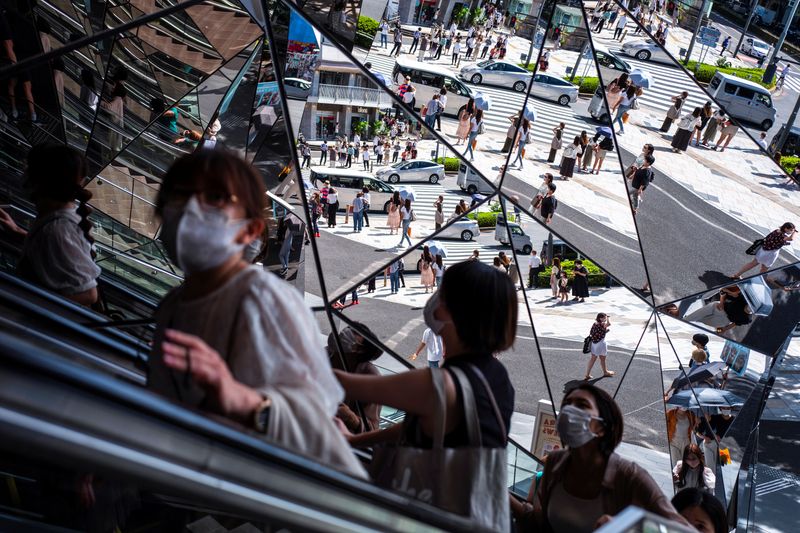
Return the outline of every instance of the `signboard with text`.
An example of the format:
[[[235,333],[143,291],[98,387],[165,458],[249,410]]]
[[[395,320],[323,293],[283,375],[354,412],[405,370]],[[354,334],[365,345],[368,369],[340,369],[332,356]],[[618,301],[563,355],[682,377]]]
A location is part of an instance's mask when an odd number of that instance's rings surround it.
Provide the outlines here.
[[[536,416],[531,446],[531,451],[536,457],[541,458],[547,455],[552,451],[562,449],[561,441],[556,428],[556,418],[551,401],[539,400],[537,407]]]

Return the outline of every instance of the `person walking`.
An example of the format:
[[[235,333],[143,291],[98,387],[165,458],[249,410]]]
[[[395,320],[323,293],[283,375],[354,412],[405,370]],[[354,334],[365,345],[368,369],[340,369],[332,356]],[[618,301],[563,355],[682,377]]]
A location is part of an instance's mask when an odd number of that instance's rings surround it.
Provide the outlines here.
[[[323,212],[323,207],[321,198],[319,192],[314,192],[309,200],[309,209],[311,216],[312,224],[312,228],[315,237],[320,237],[318,221]]]
[[[518,131],[517,135],[518,139],[517,142],[517,156],[512,164],[513,165],[519,162],[518,169],[522,171],[524,162],[525,150],[526,145],[531,139],[532,134],[530,121],[527,119],[523,119],[522,122],[521,127]]]
[[[417,359],[421,351],[425,348],[428,367],[433,368],[439,368],[444,354],[444,350],[441,337],[435,333],[429,326],[423,333],[421,342],[413,354],[409,357],[412,361]]]
[[[548,190],[541,203],[540,214],[545,224],[549,226],[558,204],[554,194],[556,190],[556,185],[553,183],[548,183]]]
[[[420,41],[421,35],[421,27],[418,27],[414,32],[412,36],[412,42],[408,54],[412,54],[416,51]]]
[[[562,140],[563,134],[565,127],[565,123],[561,122],[557,127],[553,129],[553,136],[551,142],[550,150],[547,162],[554,163],[557,151],[561,149],[562,145]]]
[[[363,193],[359,191],[353,201],[352,209],[353,219],[353,224],[354,232],[361,232],[363,228],[363,212],[364,208]]]
[[[456,137],[457,139],[456,146],[461,145],[469,136],[471,126],[469,121],[476,110],[474,98],[470,97],[467,103],[460,108],[458,112],[458,116],[459,124],[456,131]]]
[[[441,131],[441,117],[446,109],[447,101],[447,89],[443,88],[439,91],[438,108],[435,115],[436,129],[437,131]]]
[[[445,272],[447,267],[444,265],[442,256],[440,254],[436,254],[433,266],[436,285],[437,287],[441,287],[442,278]]]
[[[440,107],[439,100],[440,95],[435,93],[425,106],[424,109],[424,123],[428,126],[430,130],[433,130],[435,125],[436,115]]]
[[[484,128],[483,121],[483,109],[478,109],[470,120],[470,132],[467,141],[467,148],[464,153],[465,157],[469,152],[470,161],[474,161],[474,150],[477,143],[477,137],[482,133]]]
[[[435,231],[440,231],[444,223],[443,205],[444,201],[443,197],[441,194],[433,205],[435,209],[434,215],[435,223]]]
[[[528,280],[528,288],[535,289],[537,285],[539,275],[544,269],[541,259],[537,254],[536,250],[532,250],[528,260],[529,273]]]
[[[724,110],[721,108],[714,112],[714,113],[709,120],[704,132],[701,145],[708,147],[709,142],[712,142],[716,136],[717,131],[724,122],[725,116]]]
[[[507,117],[510,123],[506,132],[506,137],[500,153],[509,153],[514,147],[517,134],[522,118],[521,113],[516,113]]]
[[[673,122],[679,118],[681,109],[688,96],[688,91],[684,91],[680,94],[672,97],[673,104],[669,109],[660,129],[661,132],[668,132]]]
[[[649,154],[644,157],[642,165],[634,172],[631,183],[632,190],[630,195],[631,199],[631,204],[633,211],[633,216],[637,215],[642,200],[643,192],[654,178],[654,173],[651,167],[655,160],[654,156]]]
[[[399,279],[401,266],[400,265],[402,260],[398,259],[390,264],[389,268],[391,289],[391,294],[396,294],[399,292],[400,284]]]
[[[389,56],[393,56],[398,57],[402,47],[402,28],[398,25],[394,31],[394,45],[392,49],[389,54]]]
[[[323,140],[320,146],[320,159],[318,165],[321,165],[320,166],[324,165],[327,160],[328,150],[328,145],[327,141]]]
[[[721,44],[720,57],[723,57],[725,52],[727,51],[731,40],[731,36],[727,35]]]
[[[363,167],[365,171],[369,171],[370,163],[370,155],[368,147],[367,148],[366,144],[362,147],[362,151],[361,155],[362,157]]]
[[[581,136],[575,136],[572,143],[568,144],[564,149],[559,172],[562,180],[567,180],[572,177],[573,177],[576,159],[581,156],[580,145]]]
[[[331,186],[328,191],[327,200],[327,208],[328,226],[329,228],[336,227],[336,220],[337,214],[339,207],[338,194],[336,190]]]
[[[700,144],[701,135],[702,131],[706,126],[713,114],[712,103],[711,101],[707,101],[701,110],[700,117],[700,122],[695,127],[693,134],[695,138],[695,146],[699,146]]]
[[[615,123],[619,124],[619,134],[624,134],[624,122],[627,121],[627,114],[635,105],[637,89],[634,85],[629,85],[625,91],[621,93],[621,97],[618,102],[616,115],[614,121]]]
[[[682,116],[678,124],[678,129],[671,142],[672,150],[675,153],[680,153],[688,149],[689,144],[695,128],[700,122],[700,116],[702,112],[702,108],[696,107],[691,114],[688,113]]]
[[[410,226],[412,221],[413,213],[410,199],[406,198],[403,205],[400,209],[400,216],[402,224],[400,243],[396,247],[401,247],[404,241],[407,241],[409,246],[414,245],[410,239]]]
[[[452,55],[451,66],[458,67],[460,62],[460,54],[462,46],[461,43],[461,38],[462,37],[458,36],[455,41],[452,47]]]
[[[433,290],[435,279],[435,275],[433,269],[433,264],[432,257],[428,252],[428,257],[423,256],[420,262],[420,281],[424,288],[426,294]]]
[[[310,148],[308,144],[303,144],[301,148],[301,153],[303,157],[303,162],[302,160],[301,168],[305,167],[310,169],[311,163],[311,152]]]
[[[616,373],[607,369],[606,363],[606,359],[608,351],[605,337],[611,325],[610,316],[602,312],[597,315],[596,320],[592,326],[589,335],[591,339],[590,357],[585,376],[584,381],[592,380],[591,371],[593,366],[598,358],[600,359],[600,364],[604,377],[612,377]]]
[[[627,20],[627,15],[623,12],[619,18],[616,23],[615,30],[613,38],[615,40],[621,40],[623,31],[627,24],[628,18]]]
[[[771,232],[763,238],[762,243],[755,253],[755,258],[751,261],[747,263],[738,271],[730,277],[733,279],[740,279],[744,273],[759,265],[761,273],[767,272],[774,264],[778,257],[782,247],[791,244],[797,231],[794,224],[790,222],[786,222],[779,228]]]
[[[362,187],[362,197],[364,205],[363,206],[363,212],[362,210],[363,215],[364,227],[369,227],[370,226],[369,222],[368,213],[370,207],[371,199],[370,193],[368,187]]]
[[[574,264],[575,264],[573,271],[573,284],[572,289],[573,301],[585,302],[585,298],[589,296],[588,272],[581,259],[576,259]]]
[[[482,50],[480,55],[480,59],[485,59],[487,54],[491,48],[494,41],[491,35],[489,35],[484,41]]]
[[[380,26],[380,36],[381,48],[388,48],[388,35],[389,25],[386,20],[382,20]]]

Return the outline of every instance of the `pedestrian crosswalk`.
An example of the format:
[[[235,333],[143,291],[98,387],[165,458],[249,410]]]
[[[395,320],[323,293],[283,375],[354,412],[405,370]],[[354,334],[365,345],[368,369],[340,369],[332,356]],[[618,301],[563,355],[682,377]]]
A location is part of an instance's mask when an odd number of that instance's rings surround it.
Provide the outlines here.
[[[587,123],[587,117],[576,114],[573,107],[562,106],[554,102],[531,98],[529,107],[535,109],[537,117],[533,130],[533,137],[539,143],[549,145],[553,135],[552,128],[562,121],[566,124],[565,138],[571,138],[585,130],[592,132],[596,124]],[[493,134],[492,136],[502,142],[511,123],[508,119],[521,111],[524,100],[525,94],[504,88],[484,85],[477,85],[465,82],[471,89],[482,93],[490,98],[492,103],[491,108],[484,115],[485,129]],[[372,66],[372,70],[391,77],[395,64],[395,59],[373,49],[367,57]]]
[[[800,93],[800,76],[786,75],[784,82],[784,90],[791,89],[792,91]]]
[[[592,34],[594,41],[605,45],[610,51],[630,64],[632,68],[637,68],[650,73],[653,79],[653,83],[638,100],[642,106],[665,112],[672,106],[672,98],[685,90],[690,94],[683,108],[689,110],[702,106],[710,99],[679,66],[640,60],[622,53],[620,43],[612,39],[612,34],[604,32],[602,35]],[[604,80],[605,84],[611,80]]]

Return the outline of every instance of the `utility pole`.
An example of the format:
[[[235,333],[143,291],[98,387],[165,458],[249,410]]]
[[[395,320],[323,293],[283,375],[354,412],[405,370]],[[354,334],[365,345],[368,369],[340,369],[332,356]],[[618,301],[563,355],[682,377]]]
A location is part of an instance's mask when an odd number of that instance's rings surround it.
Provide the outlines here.
[[[707,0],[703,0],[702,5],[698,14],[697,22],[694,33],[692,35],[686,55],[684,59],[684,65],[688,65],[694,46],[696,38],[701,26],[704,17],[706,12]]]
[[[737,57],[739,51],[746,34],[750,26],[755,14],[755,8],[759,5],[759,0],[753,0],[751,4],[749,14],[745,25],[742,31],[739,39],[733,53],[733,57]]]
[[[579,65],[583,56],[587,51],[589,47],[589,40],[587,39],[582,48],[578,56],[575,64],[571,73],[570,82],[574,81],[576,76]]]
[[[799,94],[794,107],[787,121],[783,126],[783,130],[774,147],[773,154],[776,152],[782,151],[783,147],[787,140],[797,116],[800,111],[800,96]]]
[[[530,63],[539,24],[545,1],[542,0],[539,6],[538,12],[535,18],[535,21],[533,25],[532,34],[530,40],[530,45],[528,53],[526,57],[525,66],[526,70]],[[542,47],[544,47],[545,41],[547,39],[542,39]]]
[[[768,84],[772,82],[777,68],[778,55],[787,35],[797,10],[800,0],[789,0],[790,4],[789,9],[789,14],[780,37],[774,49],[768,65],[765,70],[762,80],[763,82]]]

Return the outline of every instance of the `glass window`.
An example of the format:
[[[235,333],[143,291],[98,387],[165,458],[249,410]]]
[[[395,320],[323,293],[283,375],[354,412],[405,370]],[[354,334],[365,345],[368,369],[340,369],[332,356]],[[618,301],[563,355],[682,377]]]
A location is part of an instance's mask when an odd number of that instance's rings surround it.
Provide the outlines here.
[[[711,80],[710,85],[710,86],[712,89],[716,89],[719,87],[721,80],[720,82],[720,78],[716,77],[715,77]]]
[[[420,75],[419,83],[423,84],[427,86],[436,87],[443,87],[443,76],[432,73],[426,72],[421,72]]]
[[[725,94],[734,95],[736,92],[737,86],[730,83],[726,83],[724,87],[724,90]]]
[[[754,90],[749,88],[743,87],[739,87],[738,89],[737,96],[744,98],[748,100],[752,100],[755,95],[756,94]]]
[[[514,226],[512,226],[511,229],[511,233],[514,235],[522,235],[524,234],[521,228]]]
[[[756,93],[755,98],[756,102],[757,102],[767,107],[772,107],[772,104],[770,96],[762,93]]]

